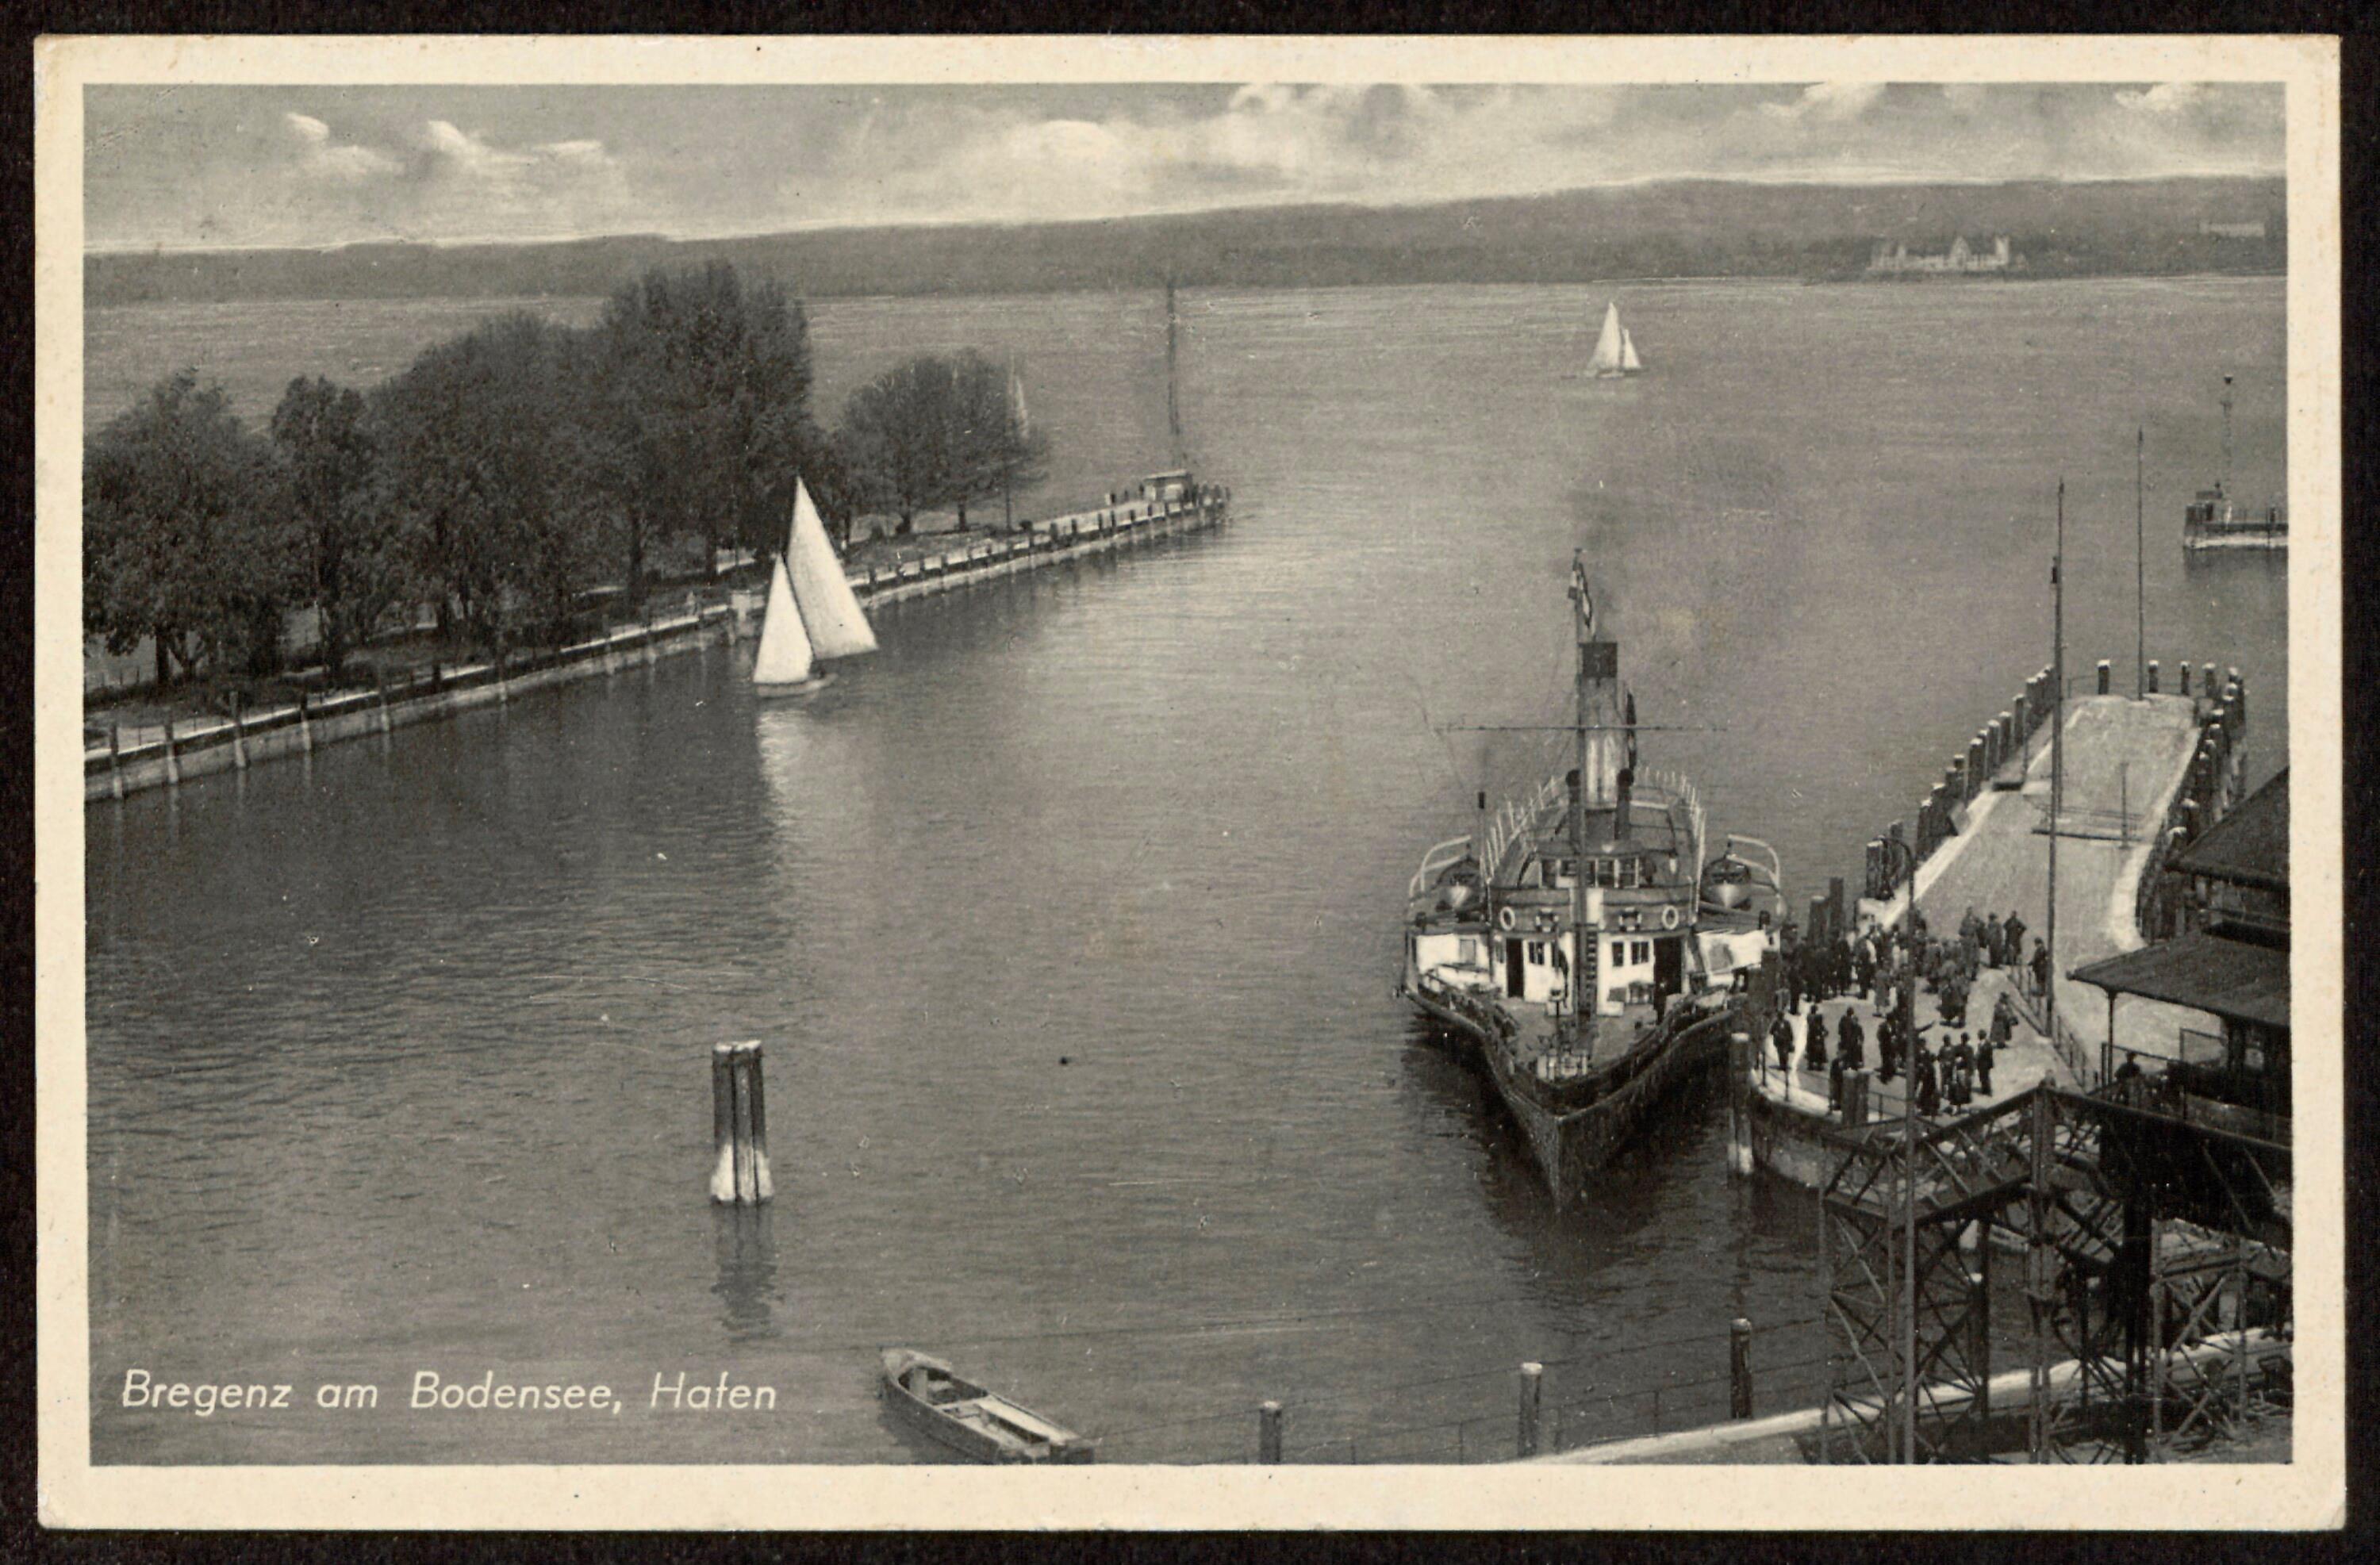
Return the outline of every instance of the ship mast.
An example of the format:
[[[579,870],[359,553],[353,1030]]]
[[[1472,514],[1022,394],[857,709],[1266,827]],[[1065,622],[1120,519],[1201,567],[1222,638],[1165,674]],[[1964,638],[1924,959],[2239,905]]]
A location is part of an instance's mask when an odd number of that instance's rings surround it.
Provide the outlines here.
[[[2233,375],[2226,373],[2223,378],[2224,389],[2221,400],[2223,418],[2222,467],[2217,493],[2228,499],[2231,489],[2233,452]]]
[[[1571,588],[1579,654],[1571,815],[1572,902],[1570,984],[1574,1041],[1585,1042],[1590,1013],[1586,994],[1589,965],[1585,925],[1587,863],[1585,854],[1585,812],[1589,686],[1588,658],[1593,624],[1593,606],[1581,554],[1575,556]]]
[[[1169,426],[1174,467],[1181,468],[1188,466],[1178,398],[1178,318],[1174,278],[1169,273],[1165,287],[1167,388]]]

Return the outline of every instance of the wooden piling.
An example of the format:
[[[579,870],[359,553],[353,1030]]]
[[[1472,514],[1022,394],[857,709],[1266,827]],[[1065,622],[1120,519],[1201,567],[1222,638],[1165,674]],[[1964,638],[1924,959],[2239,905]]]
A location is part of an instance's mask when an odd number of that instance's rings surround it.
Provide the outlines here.
[[[2149,660],[2146,665],[2146,692],[2153,695],[2159,693],[2160,672],[2158,660]]]
[[[1282,1458],[1282,1404],[1277,1401],[1269,1400],[1261,1402],[1258,1411],[1258,1440],[1257,1460],[1260,1464],[1279,1464]]]
[[[1543,1365],[1536,1362],[1524,1362],[1520,1367],[1516,1456],[1520,1458],[1527,1458],[1538,1454]]]
[[[758,1040],[746,1043],[737,1055],[743,1065],[738,1120],[747,1129],[747,1161],[750,1173],[748,1182],[739,1172],[739,1195],[745,1194],[748,1183],[748,1203],[765,1203],[773,1197],[773,1185],[767,1147],[768,1139],[761,1045]]]
[[[1755,1414],[1751,1363],[1752,1325],[1748,1319],[1740,1317],[1730,1324],[1730,1419],[1748,1420]]]
[[[249,759],[246,748],[241,698],[236,690],[229,696],[233,752],[237,770],[246,770]]]
[[[710,1183],[710,1197],[715,1204],[731,1205],[736,1202],[734,1113],[734,1044],[722,1041],[713,1046],[711,1060],[715,1158]]]
[[[2186,659],[2178,663],[2178,675],[2179,681],[2178,695],[2188,698],[2192,693],[2192,666]]]
[[[180,769],[173,719],[169,714],[164,722],[164,766],[165,778],[169,785],[177,785],[180,781]]]
[[[2096,683],[2095,693],[2104,696],[2111,693],[2111,661],[2103,659],[2099,661],[2096,666]]]
[[[391,722],[385,670],[376,665],[374,674],[380,731],[385,735],[391,732]]]
[[[125,792],[121,765],[120,730],[117,724],[111,722],[109,730],[109,745],[111,784],[113,796],[119,801],[124,797]]]
[[[299,688],[297,699],[298,722],[301,752],[310,756],[313,750],[309,695],[305,689]]]

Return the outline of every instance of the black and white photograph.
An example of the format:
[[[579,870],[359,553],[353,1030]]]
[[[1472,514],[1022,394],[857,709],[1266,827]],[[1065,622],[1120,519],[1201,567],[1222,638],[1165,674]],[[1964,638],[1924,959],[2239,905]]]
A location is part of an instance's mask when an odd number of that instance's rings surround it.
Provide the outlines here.
[[[43,1518],[57,1526],[2337,1525],[2343,1515],[2338,73],[2327,40],[1198,40],[51,39],[38,48],[38,1019]],[[1724,1495],[1665,1468],[1730,1466]]]

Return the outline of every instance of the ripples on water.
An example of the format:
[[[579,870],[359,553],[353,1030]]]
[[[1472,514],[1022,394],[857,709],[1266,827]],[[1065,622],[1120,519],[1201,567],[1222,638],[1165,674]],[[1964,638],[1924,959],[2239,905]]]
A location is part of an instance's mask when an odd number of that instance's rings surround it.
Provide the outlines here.
[[[1915,802],[1955,745],[2046,660],[2049,489],[2069,476],[2074,662],[2131,658],[2131,428],[2150,424],[2150,654],[2239,664],[2251,679],[2259,770],[2283,754],[2284,582],[2269,561],[2183,566],[2177,506],[2214,461],[2214,374],[2241,375],[2241,493],[2276,490],[2281,287],[2233,282],[1827,289],[1750,284],[1629,289],[1621,300],[1652,374],[1620,386],[1577,380],[1604,295],[1584,289],[1436,288],[1185,296],[1184,410],[1201,472],[1235,489],[1228,529],[883,612],[880,653],[805,708],[759,707],[724,650],[88,812],[95,1455],[102,1461],[898,1461],[927,1454],[882,1420],[871,1395],[877,1345],[929,1348],[1135,1460],[1245,1460],[1255,1401],[1291,1400],[1293,1452],[1372,1427],[1470,1418],[1509,1438],[1511,1366],[1545,1357],[1555,1404],[1722,1371],[1726,1322],[1813,1316],[1815,1223],[1803,1197],[1725,1179],[1710,1103],[1690,1110],[1558,1219],[1475,1077],[1390,997],[1401,892],[1419,849],[1465,820],[1471,790],[1525,782],[1543,742],[1438,726],[1558,721],[1566,680],[1564,571],[1586,545],[1648,723],[1647,758],[1699,776],[1716,821],[1774,840],[1804,893]],[[815,310],[824,401],[926,346],[1021,353],[1062,462],[1036,510],[1165,463],[1160,318],[1151,298],[825,303]],[[759,1215],[707,1207],[709,1044],[743,1036],[766,1040],[779,1201]],[[377,1380],[378,1414],[164,1417],[111,1407],[129,1365],[174,1378]],[[603,1379],[641,1404],[620,1418],[415,1416],[395,1409],[415,1369],[525,1381]],[[651,1374],[774,1384],[775,1416],[644,1413]],[[93,312],[93,360],[138,385],[141,311]],[[1770,1365],[1818,1351],[1807,1328],[1761,1341]],[[1679,1355],[1619,1355],[1632,1341],[1707,1336]]]

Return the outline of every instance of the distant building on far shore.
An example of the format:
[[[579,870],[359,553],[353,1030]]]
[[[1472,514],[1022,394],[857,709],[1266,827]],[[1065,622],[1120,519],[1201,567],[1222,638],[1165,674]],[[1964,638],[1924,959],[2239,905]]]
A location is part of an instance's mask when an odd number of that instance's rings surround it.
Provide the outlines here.
[[[1870,273],[1965,274],[2002,273],[2022,268],[2023,257],[2013,254],[2007,236],[1996,236],[1989,252],[1972,250],[1963,236],[1955,237],[1946,253],[1937,255],[1911,254],[1906,244],[1878,239],[1875,244],[1867,269]]]
[[[2200,229],[2201,236],[2225,238],[2260,240],[2266,237],[2266,224],[2261,221],[2223,223],[2211,221],[2201,221]]]

